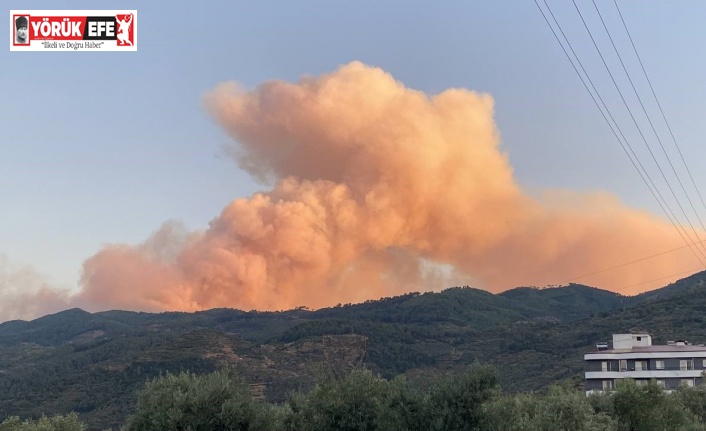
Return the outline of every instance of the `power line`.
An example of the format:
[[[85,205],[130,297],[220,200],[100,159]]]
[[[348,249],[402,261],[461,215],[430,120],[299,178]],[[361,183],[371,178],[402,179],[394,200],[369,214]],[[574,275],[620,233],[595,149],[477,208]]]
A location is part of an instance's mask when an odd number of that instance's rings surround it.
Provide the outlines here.
[[[574,64],[572,59],[567,52],[562,43],[541,9],[539,9],[570,62],[587,90],[624,151],[657,201],[660,206],[686,243],[689,243],[683,235],[672,218],[677,219],[671,209],[668,205],[639,159],[637,155],[622,131],[593,82],[562,28],[548,4],[546,0],[543,1],[555,23],[565,40],[568,46],[597,96],[603,106],[603,109],[598,103]],[[615,127],[622,138],[618,137],[610,121],[609,121],[606,116],[606,112],[615,125]],[[631,152],[627,152],[626,145],[630,151]],[[667,205],[666,209],[662,202]],[[535,0],[535,4],[539,7]]]
[[[567,45],[575,57],[577,62],[584,73],[591,86],[596,94],[595,96],[579,71],[572,58],[547,17],[537,0],[534,0],[535,4],[539,10],[570,63],[604,119],[641,178],[665,213],[667,217],[680,236],[703,267],[704,263],[696,252],[691,247],[692,241],[687,239],[682,232],[683,228],[675,222],[676,217],[664,198],[635,153],[626,137],[601,96],[568,39],[553,13],[546,0],[543,1],[545,5],[560,32],[566,41]],[[599,99],[601,104],[597,103]],[[613,123],[608,118],[609,116]]]
[[[601,112],[616,138],[649,189],[671,223],[686,244],[693,242],[691,238],[687,239],[683,234],[688,234],[684,228],[676,222],[677,218],[669,205],[664,198],[627,139],[597,89],[570,42],[546,0],[543,1],[545,5],[575,58],[602,104],[609,117],[610,117],[625,143],[624,145],[618,136],[595,99],[572,60],[541,9],[540,10],[546,21],[572,65],[582,81],[582,82]],[[692,252],[700,263],[704,264],[698,254],[692,248]],[[626,150],[625,146],[629,148],[630,152]],[[535,0],[535,5],[539,6]]]
[[[704,209],[706,209],[706,204],[694,179],[682,153],[679,145],[672,130],[670,123],[669,123],[649,77],[627,26],[617,2],[617,0],[614,0],[614,3],[634,51],[650,89],[664,121],[667,127],[673,142],[687,171],[693,185],[696,190]]]
[[[660,206],[674,226],[680,234],[685,243],[689,243],[683,235],[672,218],[678,220],[662,195],[627,139],[621,129],[593,82],[591,78],[562,28],[546,0],[544,0],[544,3],[558,29],[562,35],[580,67],[604,108],[598,104],[595,98],[585,82],[582,75],[578,71],[571,58],[541,9],[539,9],[570,62],[587,90],[624,151],[657,201]],[[603,108],[612,121],[621,137],[618,137],[610,121],[607,118]],[[631,151],[627,151],[626,146]],[[539,7],[535,0],[535,4]]]
[[[577,0],[571,0],[595,48],[619,95],[633,122],[647,149],[672,195],[690,227],[697,237],[696,230],[691,222],[674,190],[666,176],[656,157],[643,133],[618,84],[594,38],[592,33],[575,1]],[[690,237],[685,228],[685,233],[690,242],[694,242]],[[697,247],[702,256],[706,257],[703,251]]]
[[[648,260],[652,258],[661,256],[676,251],[681,250],[688,247],[693,244],[688,244],[683,246],[675,248],[651,255],[627,262],[611,267],[599,270],[576,277],[571,278],[563,280],[556,284],[562,284],[606,272],[617,269],[636,263]],[[701,243],[706,242],[706,240],[702,240]]]
[[[685,271],[667,276],[643,282],[633,284],[625,286],[615,289],[615,291],[619,293],[619,292],[628,288],[637,286],[654,282],[675,277],[686,274],[693,274],[699,271],[701,269],[699,268],[693,270]]]
[[[706,227],[701,218],[683,184],[681,179],[670,158],[654,125],[652,119],[647,111],[643,102],[625,65],[618,49],[598,7],[595,0],[591,0],[614,50],[618,58],[627,78],[651,128],[681,188],[697,218],[703,230],[706,231]],[[697,232],[693,230],[698,242],[701,242]]]
[[[697,243],[694,243],[686,240],[680,230],[676,225],[667,212],[661,202],[657,197],[640,170],[633,159],[628,152],[613,126],[607,117],[603,109],[596,99],[596,98],[590,90],[588,85],[579,71],[571,57],[565,47],[564,44],[557,34],[543,10],[537,1],[535,0],[535,4],[540,11],[545,21],[550,28],[555,38],[560,45],[565,55],[570,62],[574,70],[579,77],[594,102],[601,113],[604,119],[628,157],[633,165],[636,169],[645,183],[648,187],[655,198],[665,212],[675,228],[682,238],[686,243],[684,246],[669,250],[625,263],[608,268],[597,271],[577,277],[565,280],[559,283],[560,284],[570,281],[605,272],[623,267],[632,264],[643,261],[666,254],[672,252],[688,247],[689,247],[692,252],[702,265],[704,264],[699,257],[694,251],[691,247],[705,242],[700,240],[693,227],[691,224],[692,229],[696,235],[699,240]],[[597,96],[600,100],[604,107],[607,113],[611,118],[615,124],[615,129],[616,127],[625,141],[626,145],[630,148],[637,161],[640,165],[649,179],[649,174],[644,168],[639,161],[639,159],[630,146],[629,142],[627,140],[620,129],[619,125],[610,112],[610,110],[605,103],[599,93],[592,81],[589,74],[586,71],[578,56],[572,46],[570,41],[566,36],[556,18],[551,10],[551,7],[547,4],[546,0],[544,0],[545,5],[547,9],[551,15],[565,40],[567,44],[576,58],[577,62],[583,71],[594,90]],[[574,6],[577,8],[586,28],[594,43],[594,45],[598,51],[604,63],[604,65],[610,74],[614,84],[621,95],[623,102],[630,113],[633,119],[645,142],[649,150],[649,146],[636,121],[631,111],[624,98],[607,65],[604,60],[599,48],[595,42],[585,21],[581,15],[574,1]],[[648,118],[657,137],[659,138],[650,119],[644,106],[635,88],[623,63],[621,57],[621,64],[623,64],[623,67],[630,80],[634,90],[643,107],[643,110]],[[644,284],[663,279],[673,277],[680,274],[675,274],[669,276],[632,285],[623,287],[625,288],[630,287],[637,285]],[[619,57],[619,53],[611,37],[611,42]],[[663,177],[667,185],[671,188],[667,179],[662,171]],[[653,154],[653,159],[661,171],[661,168]],[[689,197],[680,180],[680,184],[682,185],[682,189],[689,199]],[[677,199],[677,203],[679,203],[678,199],[672,189],[673,196]],[[670,161],[670,164],[675,172],[677,176],[676,171]],[[608,31],[604,21],[603,23],[607,33]],[[654,183],[650,177],[650,183],[651,181],[654,187]],[[682,207],[682,212],[686,215]],[[599,15],[600,17],[600,11],[598,11]],[[692,209],[694,209],[693,204],[692,205]],[[689,272],[695,272],[695,270]],[[601,15],[602,22],[603,20]],[[659,190],[656,191],[659,193]],[[699,251],[701,250],[697,248]],[[692,179],[693,182],[693,176]],[[698,218],[698,212],[697,215]]]

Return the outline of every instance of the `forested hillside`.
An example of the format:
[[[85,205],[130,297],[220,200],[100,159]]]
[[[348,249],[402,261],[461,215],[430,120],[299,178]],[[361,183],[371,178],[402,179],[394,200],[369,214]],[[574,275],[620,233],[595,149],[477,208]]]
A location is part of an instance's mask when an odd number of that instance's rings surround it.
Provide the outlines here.
[[[143,313],[120,311],[89,313],[76,308],[28,322],[16,321],[0,324],[0,413],[30,418],[45,414],[64,414],[75,411],[94,428],[118,427],[135,408],[135,394],[148,378],[167,372],[188,371],[205,374],[230,365],[269,402],[283,402],[291,390],[307,391],[323,376],[339,376],[362,365],[387,379],[402,375],[422,388],[444,375],[460,373],[476,362],[494,364],[499,368],[498,379],[504,391],[539,390],[567,378],[573,385],[581,385],[582,354],[596,342],[609,339],[611,333],[640,329],[652,333],[656,342],[681,337],[703,342],[706,305],[703,283],[705,274],[698,274],[650,295],[627,297],[581,285],[547,289],[519,288],[497,295],[471,288],[454,288],[438,293],[412,294],[313,311],[302,309],[279,312],[246,312],[228,309],[217,309],[195,313]]]

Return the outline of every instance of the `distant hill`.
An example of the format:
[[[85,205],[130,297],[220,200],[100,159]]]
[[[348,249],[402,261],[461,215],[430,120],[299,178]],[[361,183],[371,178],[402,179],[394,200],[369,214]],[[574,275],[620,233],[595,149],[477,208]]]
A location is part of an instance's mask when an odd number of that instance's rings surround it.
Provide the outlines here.
[[[522,287],[503,292],[500,296],[510,299],[517,309],[528,315],[538,315],[554,316],[563,321],[567,321],[584,318],[599,313],[609,311],[630,305],[632,301],[632,297],[626,297],[616,293],[588,286],[577,284],[570,284],[569,286],[540,289],[536,288]]]
[[[593,349],[596,342],[610,340],[612,333],[636,331],[644,331],[653,335],[653,341],[659,345],[673,339],[686,339],[696,343],[706,342],[706,273],[702,272],[679,281],[659,290],[629,298],[630,305],[616,310],[602,312],[589,318],[564,322],[554,325],[510,325],[494,331],[487,331],[468,348],[482,352],[478,359],[503,365],[507,387],[517,390],[534,390],[542,388],[552,381],[581,376],[583,368],[583,353]]]
[[[665,287],[640,294],[631,298],[633,303],[638,303],[667,298],[679,293],[697,290],[701,289],[706,283],[706,272],[700,272],[679,280]]]
[[[349,304],[312,311],[303,308],[282,312],[247,312],[231,309],[216,309],[193,313],[178,312],[152,313],[121,311],[89,313],[80,309],[72,309],[39,318],[29,322],[17,320],[0,324],[0,345],[11,345],[24,342],[47,346],[55,346],[70,342],[76,337],[92,331],[101,331],[108,337],[130,333],[148,328],[164,330],[172,334],[202,328],[238,333],[245,339],[255,342],[261,342],[275,338],[284,331],[305,322],[331,319],[358,320],[372,322],[421,325],[444,322],[459,323],[466,327],[479,329],[533,319],[557,321],[568,321],[619,308],[629,304],[631,299],[612,292],[577,284],[563,287],[542,289],[521,287],[495,295],[483,290],[466,287],[447,289],[439,293],[414,293],[378,300],[370,300],[360,304]]]
[[[330,376],[363,364],[387,377],[403,374],[422,385],[428,376],[457,372],[475,362],[497,363],[505,390],[539,390],[556,381],[581,376],[583,353],[597,341],[609,339],[611,333],[637,329],[650,331],[657,342],[675,338],[693,338],[696,342],[706,328],[706,276],[703,272],[651,293],[629,298],[600,289],[576,284],[548,289],[518,288],[497,295],[468,287],[448,289],[439,293],[414,293],[357,304],[349,304],[313,311],[302,309],[279,312],[250,312],[228,309],[217,309],[194,313],[145,313],[121,311],[90,313],[75,308],[27,322],[13,321],[0,324],[0,415],[34,416],[78,411],[94,430],[118,426],[134,408],[135,394],[146,379],[167,371],[207,372],[230,363],[238,368],[248,382],[264,389],[266,398],[281,402],[289,390],[309,388],[321,376]]]

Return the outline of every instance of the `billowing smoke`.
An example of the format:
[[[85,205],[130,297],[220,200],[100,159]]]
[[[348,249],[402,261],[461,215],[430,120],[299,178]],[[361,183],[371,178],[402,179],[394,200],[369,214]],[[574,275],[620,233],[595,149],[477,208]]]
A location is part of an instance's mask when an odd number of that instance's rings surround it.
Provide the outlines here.
[[[33,318],[67,308],[69,303],[69,296],[68,292],[49,285],[45,279],[31,267],[12,263],[4,255],[0,254],[0,322],[7,320]]]
[[[609,194],[550,190],[539,196],[530,196],[516,182],[507,156],[500,148],[500,138],[493,119],[493,99],[488,95],[453,88],[433,96],[409,89],[380,69],[353,62],[328,75],[303,78],[298,84],[271,80],[248,92],[234,83],[221,84],[206,96],[207,108],[235,141],[229,152],[237,163],[271,190],[231,202],[204,232],[190,233],[169,222],[142,245],[107,247],[85,262],[82,293],[76,300],[90,309],[123,308],[150,310],[192,310],[226,306],[244,309],[285,309],[302,305],[318,307],[464,283],[496,292],[520,285],[547,285],[684,244],[672,226],[655,216],[627,208]],[[649,287],[641,283],[697,267],[698,263],[687,249],[578,281],[629,292]]]

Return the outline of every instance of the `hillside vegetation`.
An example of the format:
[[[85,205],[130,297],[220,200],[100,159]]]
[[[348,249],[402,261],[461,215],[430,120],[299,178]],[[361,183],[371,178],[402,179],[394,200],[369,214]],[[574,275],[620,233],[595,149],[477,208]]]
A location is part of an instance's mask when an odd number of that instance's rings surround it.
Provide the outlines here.
[[[315,311],[300,309],[281,312],[263,312],[217,309],[194,313],[144,313],[120,311],[93,313],[73,309],[27,322],[15,321],[0,324],[0,414],[30,418],[76,411],[93,428],[119,427],[136,408],[135,394],[147,379],[169,372],[209,373],[230,365],[268,402],[284,402],[291,391],[309,391],[322,376],[337,377],[362,366],[387,379],[403,374],[418,387],[428,387],[443,376],[460,374],[475,362],[494,364],[503,371],[498,374],[500,387],[509,392],[540,390],[562,380],[580,387],[583,354],[598,341],[609,339],[612,333],[640,329],[652,333],[657,343],[680,337],[702,342],[706,321],[706,297],[703,285],[706,277],[702,272],[656,292],[629,298],[581,284],[549,289],[519,288],[496,295],[472,288],[452,288],[439,293],[415,293],[358,304],[348,304]]]

